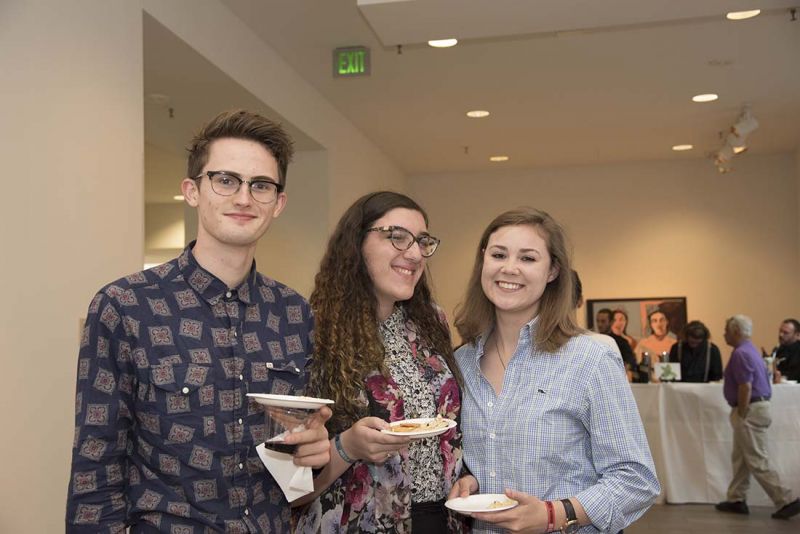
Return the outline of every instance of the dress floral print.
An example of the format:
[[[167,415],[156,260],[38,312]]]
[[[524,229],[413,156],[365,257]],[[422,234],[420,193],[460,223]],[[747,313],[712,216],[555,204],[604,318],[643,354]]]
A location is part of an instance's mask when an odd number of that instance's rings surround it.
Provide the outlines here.
[[[412,493],[415,501],[437,500],[447,495],[460,474],[462,465],[461,433],[458,426],[439,436],[419,441],[415,447],[394,456],[381,465],[358,460],[316,500],[296,512],[297,532],[324,532],[410,533]],[[418,337],[415,324],[407,319],[402,308],[398,307],[380,328],[386,350],[390,378],[386,378],[377,370],[367,376],[361,395],[365,408],[365,414],[393,422],[408,418],[441,415],[458,421],[460,414],[460,392],[455,378],[442,357],[431,352]],[[433,466],[436,478],[412,472],[412,462],[417,466],[428,463]],[[462,532],[466,530],[460,518],[448,516],[449,532]],[[422,380],[409,380],[403,375],[412,371]],[[430,413],[420,411],[427,395]],[[414,493],[414,482],[426,486]],[[438,458],[432,460],[430,451],[438,449]],[[428,391],[420,391],[420,383],[426,383]],[[411,400],[406,396],[409,391],[413,391]]]

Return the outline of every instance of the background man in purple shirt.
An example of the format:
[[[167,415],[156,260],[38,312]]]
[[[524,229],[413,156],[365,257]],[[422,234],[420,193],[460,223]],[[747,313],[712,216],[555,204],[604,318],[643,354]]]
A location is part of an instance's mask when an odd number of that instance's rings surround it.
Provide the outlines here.
[[[800,512],[800,499],[793,498],[791,490],[782,485],[778,473],[771,468],[767,455],[767,429],[771,423],[770,406],[771,389],[765,364],[756,348],[751,341],[752,329],[752,319],[743,315],[735,315],[727,320],[724,334],[725,342],[734,349],[724,373],[724,397],[732,408],[730,419],[733,430],[733,446],[732,461],[734,474],[727,493],[727,500],[717,504],[715,509],[725,512],[748,514],[749,510],[745,502],[751,473],[779,509],[771,517],[778,519],[788,519]]]

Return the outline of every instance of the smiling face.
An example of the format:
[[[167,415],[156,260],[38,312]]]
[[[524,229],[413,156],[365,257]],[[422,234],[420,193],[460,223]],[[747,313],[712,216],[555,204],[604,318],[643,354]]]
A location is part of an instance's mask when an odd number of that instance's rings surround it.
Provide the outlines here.
[[[661,312],[654,312],[650,317],[650,326],[653,333],[656,337],[662,337],[667,335],[667,331],[669,323],[667,318],[665,314]]]
[[[285,205],[286,193],[279,193],[275,201],[268,204],[259,203],[253,199],[247,186],[243,184],[237,193],[230,196],[222,196],[213,191],[208,177],[204,175],[198,180],[187,178],[182,181],[182,190],[187,203],[198,210],[198,244],[207,249],[229,249],[235,247],[255,248],[257,240],[265,233],[273,219],[279,216]],[[223,138],[214,141],[210,146],[207,163],[203,168],[203,173],[210,171],[229,171],[250,180],[256,177],[278,182],[278,164],[270,152],[259,143],[243,139]]]
[[[558,274],[558,269],[553,266],[546,242],[536,227],[528,225],[503,226],[492,233],[484,250],[481,283],[485,295],[494,306],[497,315],[506,314],[516,317],[525,322],[529,321],[538,314],[540,301],[548,282],[554,280]]]
[[[393,246],[388,232],[368,232],[362,244],[362,253],[378,304],[378,317],[382,322],[389,316],[396,302],[408,300],[412,297],[416,286],[424,271],[426,260],[420,253],[419,245],[415,242],[408,250],[400,251]],[[427,233],[427,226],[423,216],[419,211],[403,208],[396,208],[389,211],[370,225],[370,227],[398,226],[406,229],[416,236]]]

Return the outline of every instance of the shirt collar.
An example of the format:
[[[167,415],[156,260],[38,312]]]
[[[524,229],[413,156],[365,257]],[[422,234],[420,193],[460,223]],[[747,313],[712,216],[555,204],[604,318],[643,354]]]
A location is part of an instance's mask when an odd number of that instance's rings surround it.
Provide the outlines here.
[[[535,338],[536,329],[538,328],[538,320],[539,316],[538,315],[521,327],[519,337],[519,344],[521,345],[527,342],[529,346],[533,346],[533,341]],[[475,345],[475,362],[478,366],[480,358],[484,353],[486,338],[487,340],[494,328],[494,324],[476,338]]]
[[[227,285],[221,280],[200,266],[192,252],[196,241],[192,241],[184,250],[177,260],[179,269],[186,283],[206,301],[213,306],[229,292]],[[246,304],[251,304],[253,296],[257,290],[257,274],[255,261],[254,260],[250,271],[241,284],[234,289],[230,289],[230,293]]]
[[[402,332],[406,321],[405,316],[405,312],[401,306],[395,306],[390,316],[379,325],[380,332],[384,335],[392,333],[396,335],[401,332]]]

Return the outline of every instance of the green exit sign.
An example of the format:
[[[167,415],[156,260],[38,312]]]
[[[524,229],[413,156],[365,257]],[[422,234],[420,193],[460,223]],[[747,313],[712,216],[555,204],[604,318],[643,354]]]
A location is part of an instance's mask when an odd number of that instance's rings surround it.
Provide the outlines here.
[[[366,47],[346,47],[335,49],[333,53],[333,73],[334,77],[345,77],[364,76],[369,75],[371,71],[370,60],[370,50]]]

